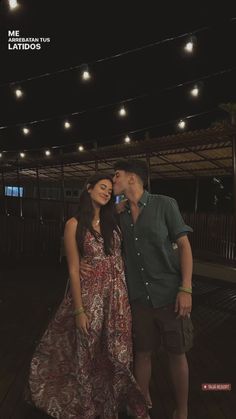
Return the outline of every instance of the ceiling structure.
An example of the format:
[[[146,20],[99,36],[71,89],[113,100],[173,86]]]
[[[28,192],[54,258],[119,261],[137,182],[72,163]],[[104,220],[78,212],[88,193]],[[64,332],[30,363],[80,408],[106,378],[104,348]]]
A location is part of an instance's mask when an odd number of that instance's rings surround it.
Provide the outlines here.
[[[134,157],[146,160],[150,168],[150,175],[151,179],[192,179],[216,176],[220,177],[225,176],[232,176],[233,171],[232,166],[232,138],[236,137],[236,128],[231,125],[223,124],[211,128],[156,138],[147,138],[136,143],[124,144],[109,146],[105,146],[98,149],[92,149],[79,154],[75,152],[56,158],[49,157],[46,166],[43,157],[37,161],[37,169],[34,165],[34,159],[27,159],[22,166],[5,168],[4,173],[4,183],[13,182],[19,180],[22,185],[36,180],[37,175],[42,182],[70,181],[72,179],[82,183],[97,170],[101,172],[112,174],[115,161],[120,158]]]

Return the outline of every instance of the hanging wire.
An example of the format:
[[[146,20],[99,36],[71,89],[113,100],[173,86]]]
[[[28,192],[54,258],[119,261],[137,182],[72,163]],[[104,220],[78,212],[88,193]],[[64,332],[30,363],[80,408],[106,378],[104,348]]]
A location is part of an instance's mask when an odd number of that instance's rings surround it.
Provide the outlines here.
[[[176,125],[179,121],[179,117],[178,119],[174,119],[157,124],[150,125],[140,128],[133,130],[125,131],[125,132],[109,136],[110,140],[123,138],[128,135],[134,137],[135,134],[139,134],[146,131],[163,127],[170,125]],[[71,148],[78,146],[78,140],[77,142],[64,145],[52,145],[54,146],[45,145],[39,148],[24,149],[6,150],[1,150],[2,154],[15,154],[21,151],[27,153],[31,153],[42,152],[46,148],[55,150],[59,149],[62,150],[66,148]],[[182,117],[183,120],[191,120],[195,118],[210,114],[218,110],[219,110],[218,106],[208,110],[194,114],[188,115]],[[89,140],[84,139],[80,139],[80,144],[87,144],[85,145],[93,144],[98,140],[94,138]],[[104,136],[103,140],[107,139]]]
[[[170,37],[157,41],[138,47],[121,52],[105,57],[86,63],[87,67],[93,66],[96,64],[118,59],[118,58],[132,54],[161,45],[167,43],[172,42],[179,39],[184,38],[195,35],[208,30],[212,27],[210,26],[204,26],[195,30],[178,35]],[[82,63],[77,65],[65,68],[51,72],[44,73],[40,75],[33,76],[28,78],[17,81],[12,81],[1,84],[0,88],[4,86],[9,85],[14,86],[18,84],[22,84],[29,81],[40,79],[62,73],[78,69],[83,69],[86,64]],[[236,21],[236,17],[235,17],[229,19],[229,23]]]
[[[106,109],[112,107],[114,107],[120,104],[126,104],[164,92],[169,91],[183,87],[215,77],[217,77],[234,71],[236,67],[226,69],[200,77],[200,78],[169,86],[161,90],[132,97],[120,100],[120,101],[102,105],[95,107],[67,114],[54,117],[50,117],[32,121],[2,126],[0,128],[2,130],[14,127],[21,127],[24,125],[28,126],[53,120],[66,118],[77,115],[81,115],[89,112],[93,112]],[[150,48],[179,39],[194,35],[210,29],[210,26],[205,26],[190,32],[185,33],[158,41],[139,47],[125,51],[92,61],[87,64],[88,67],[92,66],[96,64],[112,60]],[[12,87],[21,85],[26,82],[52,76],[61,73],[78,69],[83,69],[85,64],[81,64],[77,65],[51,72],[45,73],[40,75],[27,78],[23,80],[3,83],[0,87],[8,85]],[[132,131],[129,131],[129,134],[133,134],[144,131],[148,129],[162,127],[160,126],[170,125],[178,120],[173,121],[169,121],[161,124],[150,126]],[[190,119],[212,112],[212,110],[204,112],[183,117],[183,119]],[[58,148],[62,149],[67,146],[52,146],[51,148]],[[37,149],[31,149],[28,151],[41,151],[42,147]],[[228,19],[230,23],[235,21],[236,17]],[[121,137],[121,134],[110,137],[108,138],[114,138]],[[4,152],[12,153],[19,152],[19,150],[15,151],[6,151]],[[73,147],[73,144],[69,145]]]
[[[196,84],[196,83],[208,80],[212,78],[224,75],[236,70],[236,67],[232,67],[232,68],[221,70],[217,72],[202,76],[202,77],[173,85],[160,90],[152,90],[152,92],[139,95],[106,104],[100,105],[96,107],[88,108],[84,110],[78,111],[73,112],[69,114],[62,114],[57,116],[44,118],[42,119],[30,121],[25,121],[20,123],[7,125],[5,126],[0,126],[0,130],[8,129],[14,127],[21,127],[25,125],[27,126],[60,119],[69,118],[76,115],[82,115],[86,113],[91,113],[97,111],[104,110],[113,107],[115,107],[122,103],[123,104],[131,103],[136,101],[161,94],[165,92],[170,91],[181,88],[187,86]]]

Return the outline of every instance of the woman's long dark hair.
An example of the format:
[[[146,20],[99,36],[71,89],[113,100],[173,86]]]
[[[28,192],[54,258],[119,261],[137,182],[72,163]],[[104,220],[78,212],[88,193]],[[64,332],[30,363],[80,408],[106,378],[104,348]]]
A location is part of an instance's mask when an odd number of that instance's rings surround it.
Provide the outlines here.
[[[88,191],[88,186],[93,189],[94,186],[100,181],[106,179],[113,183],[111,176],[104,174],[100,173],[96,174],[88,179],[81,194],[79,199],[79,203],[78,214],[76,218],[78,219],[78,225],[76,235],[79,251],[82,257],[84,254],[84,242],[86,233],[88,230],[93,234],[96,239],[98,239],[99,234],[95,231],[92,225],[92,221],[94,217],[94,209],[90,195]],[[104,242],[104,250],[106,255],[111,255],[113,252],[113,230],[117,231],[119,235],[120,234],[117,222],[117,217],[115,207],[114,198],[112,194],[111,198],[107,204],[101,207],[100,212],[100,226],[101,234],[103,238]]]

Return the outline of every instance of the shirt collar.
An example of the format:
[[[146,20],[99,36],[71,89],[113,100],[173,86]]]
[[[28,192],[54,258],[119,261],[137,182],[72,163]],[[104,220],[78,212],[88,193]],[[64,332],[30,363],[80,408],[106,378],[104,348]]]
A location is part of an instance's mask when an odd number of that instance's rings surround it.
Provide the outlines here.
[[[138,205],[139,207],[146,206],[147,204],[149,194],[147,190],[144,190],[144,192],[139,201],[138,200]],[[130,206],[128,201],[127,204],[125,206],[126,209],[130,209]]]

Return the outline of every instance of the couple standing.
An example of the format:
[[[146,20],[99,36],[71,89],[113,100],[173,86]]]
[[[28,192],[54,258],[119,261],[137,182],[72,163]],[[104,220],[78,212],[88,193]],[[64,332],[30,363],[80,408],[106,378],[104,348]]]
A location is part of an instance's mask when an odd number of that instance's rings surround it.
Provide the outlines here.
[[[164,344],[169,358],[170,371],[176,399],[176,408],[173,419],[187,419],[188,381],[188,366],[185,353],[192,345],[192,328],[190,316],[192,302],[191,297],[192,256],[187,234],[193,230],[184,223],[175,200],[166,196],[150,194],[143,188],[147,181],[147,165],[139,160],[121,160],[116,163],[114,177],[98,174],[89,179],[80,197],[78,216],[67,221],[64,235],[65,247],[70,277],[70,290],[63,301],[40,342],[32,359],[29,381],[32,399],[36,406],[54,417],[64,419],[93,419],[98,416],[103,419],[118,419],[118,410],[127,406],[135,418],[149,419],[148,410],[152,404],[149,392],[149,385],[151,374],[151,355],[158,342]],[[116,195],[125,194],[127,203],[119,215],[119,226],[112,198],[112,193]],[[131,333],[131,311],[132,315],[133,340]],[[134,345],[134,362],[131,346]],[[121,250],[124,255],[124,266]]]

